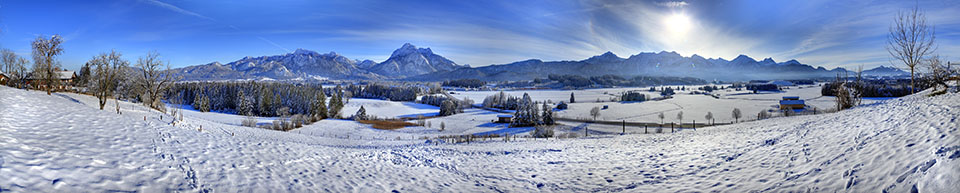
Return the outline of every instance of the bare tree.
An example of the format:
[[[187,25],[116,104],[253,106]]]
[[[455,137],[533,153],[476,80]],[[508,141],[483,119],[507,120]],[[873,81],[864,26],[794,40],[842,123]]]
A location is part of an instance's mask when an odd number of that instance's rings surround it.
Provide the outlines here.
[[[600,108],[598,107],[593,107],[590,111],[590,115],[592,116],[595,121],[600,114]]]
[[[665,116],[663,112],[661,112],[658,114],[658,118],[661,119],[661,124],[663,124],[663,119],[664,121]]]
[[[0,52],[0,63],[4,68],[1,69],[9,79],[8,84],[14,86],[18,88],[22,88],[22,84],[25,79],[27,69],[26,65],[29,65],[27,59],[16,55],[12,50],[6,49],[2,49]]]
[[[144,57],[139,58],[136,67],[139,68],[141,76],[137,76],[137,85],[142,92],[142,98],[145,105],[157,110],[164,111],[164,107],[162,101],[161,94],[171,86],[173,82],[177,80],[170,69],[169,64],[166,64],[166,70],[160,69],[164,64],[159,57],[159,54],[155,52],[150,52]]]
[[[732,115],[734,119],[735,117],[735,122],[739,122],[739,118],[743,117],[742,116],[742,113],[740,109],[738,108],[734,108],[732,112]]]
[[[933,90],[931,95],[937,95],[946,93],[950,88],[947,82],[952,79],[959,80],[958,78],[954,77],[952,78],[950,77],[952,73],[950,63],[944,64],[939,55],[934,55],[926,60],[926,67],[929,72],[928,79],[932,84]],[[941,86],[944,90],[939,90]]]
[[[836,102],[837,106],[837,110],[849,109],[856,105],[856,99],[852,93],[853,92],[850,88],[852,84],[848,81],[846,77],[847,77],[846,73],[838,73],[836,80],[835,85],[836,85],[835,90]]]
[[[923,61],[925,56],[934,52],[935,29],[933,25],[928,25],[925,14],[916,7],[910,11],[899,11],[891,27],[890,25],[886,49],[895,59],[909,67],[911,74],[911,93],[915,93],[915,66]]]
[[[705,119],[711,121],[711,124],[713,124],[714,117],[713,116],[712,112],[709,112],[705,115]]]
[[[63,50],[62,45],[61,45],[63,41],[60,35],[54,35],[47,39],[46,39],[41,36],[36,38],[32,43],[32,52],[34,63],[34,72],[35,79],[39,80],[40,84],[44,85],[48,95],[50,95],[53,88],[59,85],[59,73],[55,70],[60,68],[60,63],[56,57],[62,54]]]
[[[122,54],[116,51],[112,51],[109,53],[102,53],[87,62],[95,67],[95,72],[90,83],[90,89],[98,99],[100,110],[103,110],[107,100],[112,98],[113,92],[116,88],[118,84],[118,80],[121,75],[120,72],[129,66],[129,62],[121,58]]]
[[[683,111],[680,111],[679,113],[678,111],[677,118],[681,125],[682,125],[683,113]]]

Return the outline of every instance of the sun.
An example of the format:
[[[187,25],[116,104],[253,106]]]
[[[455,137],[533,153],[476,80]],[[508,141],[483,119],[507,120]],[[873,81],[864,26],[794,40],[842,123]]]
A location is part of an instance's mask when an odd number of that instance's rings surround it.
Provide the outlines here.
[[[679,13],[675,13],[668,16],[664,20],[664,25],[668,32],[679,34],[684,34],[691,30],[692,24],[690,17],[684,14]]]

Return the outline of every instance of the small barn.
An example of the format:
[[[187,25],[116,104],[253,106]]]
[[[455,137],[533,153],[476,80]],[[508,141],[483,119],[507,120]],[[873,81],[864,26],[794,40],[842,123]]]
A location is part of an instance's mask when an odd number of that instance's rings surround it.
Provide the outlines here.
[[[784,96],[780,102],[780,110],[785,110],[789,109],[798,110],[802,110],[806,107],[805,106],[804,100],[800,100],[798,96]]]
[[[512,121],[513,115],[505,114],[499,114],[501,115],[497,115],[498,121],[497,119],[497,123],[511,123]]]
[[[0,85],[6,85],[9,80],[7,79],[9,79],[7,75],[4,72],[0,71]]]

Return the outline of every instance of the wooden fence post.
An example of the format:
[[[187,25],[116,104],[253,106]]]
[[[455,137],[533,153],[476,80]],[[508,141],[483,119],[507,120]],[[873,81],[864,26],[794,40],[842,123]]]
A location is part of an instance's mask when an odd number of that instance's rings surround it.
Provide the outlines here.
[[[647,129],[648,127],[645,123],[644,128],[644,134],[647,134],[648,133]]]
[[[695,131],[696,129],[696,123],[694,119],[693,122],[693,126],[692,126]]]
[[[675,131],[674,127],[674,123],[672,121],[671,124],[671,133],[674,133]]]

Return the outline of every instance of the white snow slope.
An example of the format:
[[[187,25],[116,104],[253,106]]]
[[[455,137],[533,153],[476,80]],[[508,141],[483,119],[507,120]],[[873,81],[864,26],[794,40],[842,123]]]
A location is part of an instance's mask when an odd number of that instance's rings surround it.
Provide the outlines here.
[[[425,145],[422,140],[335,138],[291,132],[280,132],[222,124],[187,117],[184,123],[172,126],[160,120],[158,112],[126,108],[123,115],[93,109],[90,96],[45,93],[0,87],[0,190],[18,192],[91,192],[124,191],[162,192],[177,191],[269,192],[530,192],[538,191],[575,192],[591,191],[614,192],[766,191],[863,192],[890,191],[951,192],[960,189],[960,134],[958,127],[960,94],[948,94],[936,97],[914,96],[888,100],[832,114],[775,118],[759,121],[661,134],[612,135],[574,139],[490,141],[467,144]],[[316,132],[341,128],[306,127]],[[204,124],[202,132],[195,129]]]

